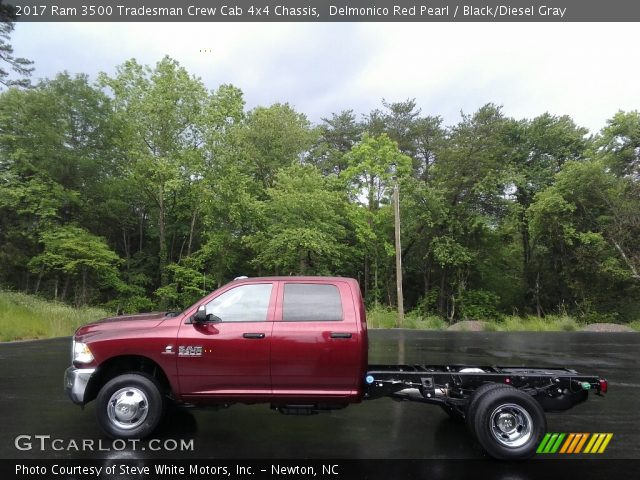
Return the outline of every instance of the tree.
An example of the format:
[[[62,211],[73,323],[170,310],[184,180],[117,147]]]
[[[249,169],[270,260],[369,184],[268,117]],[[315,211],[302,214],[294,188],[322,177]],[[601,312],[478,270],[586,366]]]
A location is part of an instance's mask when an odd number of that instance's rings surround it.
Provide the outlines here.
[[[57,298],[59,275],[66,278],[61,296],[63,300],[70,280],[75,280],[77,284],[76,305],[86,305],[89,299],[88,294],[91,280],[96,281],[101,288],[109,287],[116,290],[120,285],[118,267],[120,260],[116,253],[111,250],[103,239],[95,236],[81,228],[69,225],[62,227],[53,227],[44,231],[40,239],[43,245],[43,251],[29,262],[29,266],[35,271],[39,272],[38,284],[45,274],[55,275],[55,297]]]
[[[383,202],[388,203],[390,197],[393,178],[408,176],[411,168],[411,159],[399,151],[397,143],[392,140],[385,134],[375,137],[365,134],[361,142],[354,146],[347,155],[348,168],[343,172],[343,177],[347,182],[350,193],[354,200],[365,199],[367,208],[371,211],[377,210]]]
[[[506,209],[504,194],[506,179],[505,169],[508,150],[505,145],[504,136],[505,119],[500,108],[492,104],[487,104],[471,115],[464,113],[461,122],[448,130],[444,147],[440,150],[437,160],[430,170],[429,185],[443,204],[436,209],[444,214],[429,233],[429,244],[420,243],[426,249],[422,254],[428,266],[433,272],[426,275],[432,289],[437,292],[437,300],[434,306],[439,314],[448,316],[451,321],[458,315],[465,292],[473,286],[474,274],[483,254],[484,239],[503,219]],[[418,229],[418,235],[425,235]],[[432,297],[430,292],[425,296]]]
[[[115,109],[124,123],[123,140],[131,167],[129,171],[131,181],[144,192],[149,202],[148,208],[155,213],[158,230],[158,263],[160,286],[166,285],[168,280],[166,268],[170,260],[170,246],[168,242],[168,223],[174,199],[178,199],[178,193],[183,185],[197,179],[198,165],[202,164],[202,154],[199,148],[203,141],[204,117],[207,107],[208,93],[200,79],[190,77],[187,71],[171,58],[165,57],[152,68],[139,65],[133,58],[118,68],[114,78],[101,74],[101,83],[112,90]]]
[[[366,128],[369,133],[374,136],[378,136],[384,133],[388,135],[392,140],[396,142],[400,151],[410,156],[414,157],[416,153],[415,136],[415,128],[421,112],[416,104],[415,99],[408,99],[403,102],[388,102],[383,99],[382,103],[385,110],[376,109],[371,112],[366,119]]]
[[[377,109],[373,110],[366,118],[364,127],[370,135],[377,136],[383,133],[387,134],[393,141],[397,142],[399,150],[404,154],[410,156],[412,160],[414,176],[427,180],[431,166],[434,164],[439,151],[443,147],[444,134],[441,117],[435,116],[421,117],[421,111],[413,98],[400,102],[388,102],[383,99],[382,103],[385,110]]]
[[[532,119],[507,119],[497,105],[487,104],[450,127],[443,127],[441,117],[424,115],[414,100],[387,102],[359,121],[352,110],[339,110],[316,126],[285,102],[245,112],[242,91],[226,84],[210,91],[169,56],[148,67],[131,60],[92,85],[86,75],[60,74],[29,89],[9,88],[0,93],[0,285],[78,303],[100,303],[115,310],[131,312],[167,307],[180,308],[237,275],[289,274],[336,274],[360,278],[367,303],[396,304],[391,192],[397,181],[400,187],[404,297],[407,307],[448,318],[496,318],[499,314],[565,311],[587,319],[632,320],[640,314],[640,113],[618,111],[599,134],[592,138],[569,117],[543,114]]]
[[[183,259],[179,262],[170,264],[167,268],[170,280],[168,284],[156,290],[155,295],[159,298],[170,308],[178,310],[182,310],[195,302],[207,293],[205,289],[206,283],[205,275],[201,274],[202,268],[202,263],[199,258],[194,256]]]
[[[375,137],[365,134],[361,142],[354,146],[345,156],[348,166],[343,172],[341,176],[346,185],[352,202],[363,203],[365,208],[358,210],[359,214],[354,215],[354,222],[357,230],[356,237],[360,239],[364,255],[364,285],[365,297],[368,297],[371,281],[371,266],[373,266],[373,292],[374,300],[378,300],[380,296],[378,277],[379,267],[392,267],[387,264],[394,251],[392,242],[393,223],[390,202],[394,182],[407,177],[411,171],[411,158],[401,153],[396,142],[392,141],[386,134]],[[391,271],[385,278],[395,278]],[[386,283],[387,291],[391,288],[392,283]]]
[[[310,129],[310,124],[305,115],[297,112],[288,104],[275,104],[269,107],[258,107],[249,112],[241,126],[236,130],[233,138],[236,156],[243,167],[263,189],[272,187],[279,169],[287,167],[296,162],[301,163],[315,139],[315,133]]]
[[[343,217],[346,201],[344,194],[334,188],[314,166],[293,165],[278,172],[274,187],[267,189],[267,199],[258,206],[263,225],[260,230],[246,237],[245,241],[254,250],[255,264],[270,272],[278,274],[322,275],[335,274],[341,270],[348,256],[344,241],[347,235]]]
[[[640,115],[639,111],[625,112],[619,111],[609,121],[595,141],[595,156],[601,159],[604,164],[618,179],[608,201],[609,206],[612,212],[611,240],[622,259],[628,267],[634,278],[640,279],[640,247],[637,240],[640,236]]]
[[[536,249],[541,262],[540,288],[543,307],[547,309],[562,308],[586,316],[598,312],[609,315],[614,319],[621,314],[618,307],[622,304],[638,302],[639,296],[637,269],[637,247],[626,252],[617,247],[627,246],[619,236],[619,211],[632,202],[637,206],[637,198],[631,200],[619,197],[620,180],[607,169],[601,160],[579,161],[568,162],[556,178],[555,183],[536,195],[534,202],[527,212]],[[625,308],[630,314],[633,308]]]
[[[628,176],[637,182],[640,182],[640,112],[636,111],[627,112],[619,111],[607,122],[607,126],[601,132],[596,142],[596,147],[601,155],[603,155],[607,163],[618,176]]]
[[[28,78],[32,73],[34,68],[29,66],[33,64],[33,61],[20,57],[14,56],[13,46],[9,43],[11,34],[15,28],[14,24],[15,18],[15,6],[0,4],[0,63],[0,84],[6,87],[21,87],[25,88],[30,86],[30,82]],[[18,78],[14,79],[10,78],[11,71],[17,74]]]
[[[567,116],[557,117],[546,113],[531,120],[510,121],[506,129],[507,141],[513,150],[509,157],[513,183],[506,188],[516,201],[513,210],[520,234],[522,253],[524,300],[525,308],[535,311],[539,317],[543,314],[540,300],[539,275],[539,262],[533,258],[534,250],[531,242],[527,214],[527,209],[532,205],[535,195],[552,184],[556,175],[567,161],[582,159],[589,143],[586,138],[587,130],[576,126],[572,119]]]
[[[18,280],[21,289],[29,290],[30,271],[27,267],[28,259],[39,252],[39,234],[50,225],[77,221],[96,234],[103,225],[102,203],[114,195],[105,188],[112,176],[118,153],[113,141],[114,126],[109,99],[89,84],[86,76],[80,75],[73,77],[63,73],[50,80],[42,81],[33,89],[26,90],[10,89],[0,94],[0,239],[0,253],[6,256],[4,273]]]
[[[348,165],[344,155],[361,139],[363,131],[363,126],[356,122],[356,118],[352,110],[345,110],[338,114],[332,113],[331,118],[322,118],[322,124],[318,127],[319,133],[319,138],[313,149],[311,156],[311,160],[325,175],[332,174],[339,174],[346,169]]]

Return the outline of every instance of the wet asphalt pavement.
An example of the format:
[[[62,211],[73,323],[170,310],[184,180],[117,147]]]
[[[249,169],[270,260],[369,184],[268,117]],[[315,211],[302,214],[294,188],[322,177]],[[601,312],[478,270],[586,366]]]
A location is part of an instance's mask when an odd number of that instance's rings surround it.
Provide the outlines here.
[[[82,410],[70,402],[63,391],[62,378],[70,359],[70,338],[0,344],[0,410],[2,414],[0,458],[29,459],[41,458],[74,459],[90,458],[119,459],[168,457],[172,458],[335,459],[481,459],[487,457],[472,441],[463,424],[449,419],[438,407],[383,399],[364,402],[339,411],[312,416],[284,416],[270,410],[267,405],[237,406],[222,410],[173,407],[154,437],[161,440],[193,440],[194,451],[151,451],[148,443],[142,442],[135,451],[129,448],[122,451],[54,451],[47,439],[44,452],[34,435],[49,435],[63,445],[70,441],[93,440],[95,446],[109,447],[112,443],[102,435],[96,423],[93,403]],[[640,373],[638,366],[640,334],[571,332],[541,333],[391,331],[371,330],[369,363],[402,363],[537,366],[557,366],[573,368],[584,374],[601,375],[609,380],[610,391],[604,399],[591,394],[588,401],[566,412],[548,414],[548,430],[552,432],[612,432],[614,436],[603,457],[614,459],[640,459]],[[33,449],[17,450],[14,439],[20,435],[31,435]]]

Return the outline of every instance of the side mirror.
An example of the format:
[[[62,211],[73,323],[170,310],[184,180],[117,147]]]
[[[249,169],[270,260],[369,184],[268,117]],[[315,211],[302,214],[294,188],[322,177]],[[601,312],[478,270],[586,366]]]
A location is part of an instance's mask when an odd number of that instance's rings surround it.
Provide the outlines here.
[[[223,320],[217,316],[213,314],[206,314],[206,310],[204,305],[201,305],[193,316],[193,323],[221,322]]]
[[[198,308],[197,312],[193,315],[193,322],[196,323],[204,323],[208,321],[205,307],[203,305]]]

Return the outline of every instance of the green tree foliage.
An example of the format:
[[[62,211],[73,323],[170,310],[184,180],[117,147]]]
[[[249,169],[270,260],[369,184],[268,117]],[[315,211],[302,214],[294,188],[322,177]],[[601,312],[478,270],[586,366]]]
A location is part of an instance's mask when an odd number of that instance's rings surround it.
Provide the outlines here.
[[[331,117],[322,119],[322,123],[318,128],[319,137],[311,153],[311,159],[325,175],[334,174],[338,175],[347,168],[348,163],[344,156],[361,140],[364,127],[356,121],[356,117],[352,110],[346,110],[337,114],[333,113]]]
[[[637,111],[627,112],[619,111],[608,121],[599,138],[596,145],[599,149],[599,153],[605,158],[608,166],[619,176],[628,176],[636,181],[640,181],[640,113]]]
[[[365,128],[372,135],[386,134],[397,143],[400,151],[412,158],[414,176],[426,180],[443,144],[444,136],[441,117],[435,116],[421,117],[421,112],[414,99],[408,99],[402,102],[388,102],[383,100],[383,109],[375,109],[367,117],[365,121]]]
[[[366,133],[361,142],[354,146],[345,156],[348,167],[341,174],[353,203],[362,207],[352,213],[360,248],[364,259],[364,296],[378,302],[382,294],[381,278],[387,279],[385,289],[389,298],[391,290],[391,281],[394,277],[391,271],[391,257],[394,252],[392,236],[393,221],[390,202],[394,184],[408,177],[411,171],[411,158],[401,153],[396,142],[383,133],[376,138]]]
[[[365,134],[363,140],[351,149],[346,156],[348,166],[343,173],[343,177],[347,180],[349,190],[353,199],[357,201],[366,199],[365,205],[372,212],[380,208],[381,204],[389,201],[393,179],[409,176],[410,171],[411,159],[399,151],[397,143],[393,141],[385,134],[375,137]]]
[[[553,185],[536,195],[534,202],[528,211],[533,238],[542,260],[541,274],[538,278],[538,287],[543,297],[540,301],[546,306],[561,305],[585,315],[601,312],[615,318],[620,315],[614,306],[626,303],[629,298],[637,298],[638,280],[635,258],[631,252],[624,252],[616,223],[617,212],[627,200],[622,200],[617,196],[620,186],[620,179],[610,173],[600,160],[599,161],[569,162],[558,175]]]
[[[527,210],[531,205],[536,194],[552,184],[556,174],[561,170],[566,161],[582,159],[588,144],[586,138],[587,130],[576,126],[568,116],[555,117],[547,113],[531,120],[511,121],[507,128],[508,142],[514,150],[510,153],[510,165],[513,185],[509,186],[515,201],[511,210],[521,237],[524,301],[523,308],[541,313],[541,302],[539,296],[540,259],[536,258],[534,247],[531,241],[527,214]]]
[[[148,201],[147,206],[157,222],[158,240],[158,265],[160,286],[164,286],[168,282],[166,268],[171,256],[168,243],[168,218],[172,213],[173,199],[177,199],[184,183],[192,180],[194,165],[199,162],[197,146],[202,142],[202,132],[199,122],[202,118],[207,92],[200,80],[190,77],[187,71],[170,58],[165,57],[153,69],[140,65],[134,60],[130,60],[118,68],[114,79],[102,74],[101,79],[103,85],[111,89],[116,111],[123,120],[122,139],[127,157],[131,183],[145,193]]]
[[[137,207],[140,215],[140,237],[143,233],[145,220],[152,218],[157,228],[151,235],[157,235],[157,260],[160,288],[168,284],[171,263],[191,254],[195,245],[196,226],[200,212],[201,184],[207,170],[215,164],[220,145],[227,131],[242,115],[242,93],[230,86],[223,86],[216,92],[208,92],[200,79],[193,77],[173,59],[165,57],[152,68],[140,65],[133,59],[119,67],[114,78],[101,75],[101,84],[112,92],[115,113],[122,122],[120,136],[126,160],[125,173],[128,182],[145,195]]]
[[[328,275],[341,272],[349,251],[344,242],[347,230],[344,224],[345,194],[337,189],[313,166],[294,165],[280,171],[276,178],[274,187],[267,189],[267,199],[259,203],[256,209],[261,219],[261,228],[255,233],[247,237],[246,241],[252,248],[255,257],[254,264],[264,270],[284,274]]]
[[[91,234],[82,228],[67,225],[62,227],[53,227],[42,232],[40,239],[43,246],[43,251],[29,261],[29,267],[39,274],[35,289],[37,294],[41,278],[45,275],[51,275],[55,277],[55,290],[57,299],[58,280],[61,276],[67,279],[78,279],[78,287],[75,295],[76,305],[86,305],[89,299],[89,291],[90,282],[98,289],[117,289],[120,285],[118,266],[120,260],[117,254],[110,249],[104,239]],[[64,285],[61,297],[64,299],[68,285],[68,280]]]
[[[482,265],[492,261],[485,256],[487,238],[494,236],[505,215],[506,203],[504,196],[506,182],[505,167],[508,156],[505,141],[505,129],[506,121],[499,107],[488,103],[472,115],[463,115],[461,122],[446,132],[445,146],[439,150],[438,156],[432,168],[426,187],[438,195],[431,195],[431,201],[436,200],[442,203],[430,207],[439,213],[436,224],[428,233],[428,242],[421,242],[417,245],[423,249],[421,254],[426,260],[426,281],[430,287],[425,289],[425,294],[435,299],[428,289],[437,289],[437,300],[430,307],[451,319],[458,317],[466,290],[476,288],[477,274]]]
[[[29,289],[30,272],[26,263],[40,251],[39,239],[43,231],[52,226],[76,221],[92,229],[97,226],[95,209],[110,195],[104,188],[104,178],[112,169],[118,150],[112,145],[113,123],[109,98],[89,85],[86,76],[72,77],[65,73],[52,80],[42,81],[36,89],[24,90],[10,89],[0,95],[0,174],[2,178],[0,185],[0,235],[2,239],[0,251],[8,266],[1,273],[12,278],[14,285]]]
[[[15,6],[0,4],[0,85],[7,87],[21,87],[25,88],[30,86],[30,82],[29,77],[33,71],[33,62],[25,58],[15,56],[13,47],[10,42],[10,38],[15,26]],[[12,78],[11,71],[16,74],[18,78]]]
[[[301,162],[316,137],[309,122],[303,114],[297,112],[287,104],[275,104],[269,107],[258,107],[249,112],[241,127],[236,130],[235,134],[237,147],[236,154],[244,170],[250,173],[254,180],[265,189],[273,186],[278,170],[288,166],[295,162]]]
[[[225,84],[212,91],[177,62],[167,56],[151,67],[127,60],[112,77],[102,74],[95,85],[84,75],[61,74],[30,89],[9,88],[0,93],[0,285],[78,304],[95,303],[124,313],[160,308],[181,309],[237,275],[306,274],[344,275],[359,278],[368,304],[395,305],[396,300],[391,192],[399,186],[405,306],[450,320],[499,317],[505,313],[570,313],[587,320],[631,321],[640,317],[640,113],[618,111],[599,133],[591,135],[568,117],[545,113],[532,119],[507,118],[498,105],[487,104],[447,127],[438,116],[423,114],[414,99],[387,103],[358,119],[352,110],[344,109],[315,125],[286,102],[246,110],[241,90]]]
[[[202,263],[200,259],[196,257],[188,257],[177,263],[172,263],[167,267],[170,280],[168,284],[163,286],[156,290],[155,295],[170,309],[180,310],[194,303],[208,292],[205,290],[206,282],[205,274],[201,273],[202,269]]]

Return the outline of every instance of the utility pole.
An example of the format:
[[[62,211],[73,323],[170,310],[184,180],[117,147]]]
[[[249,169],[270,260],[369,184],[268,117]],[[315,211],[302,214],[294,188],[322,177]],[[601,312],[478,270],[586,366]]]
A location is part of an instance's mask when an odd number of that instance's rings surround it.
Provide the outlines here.
[[[398,318],[398,327],[402,327],[404,318],[403,291],[402,288],[402,266],[401,249],[400,226],[399,190],[397,178],[394,178],[395,182],[394,186],[393,197],[394,218],[395,224],[395,241],[396,263],[397,296]]]

